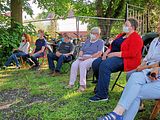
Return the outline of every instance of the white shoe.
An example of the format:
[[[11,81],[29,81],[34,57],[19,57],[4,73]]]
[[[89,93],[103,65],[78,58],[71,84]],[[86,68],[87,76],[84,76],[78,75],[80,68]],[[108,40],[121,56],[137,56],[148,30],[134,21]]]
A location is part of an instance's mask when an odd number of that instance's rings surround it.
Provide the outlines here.
[[[16,66],[16,69],[20,69],[22,67],[20,66]]]

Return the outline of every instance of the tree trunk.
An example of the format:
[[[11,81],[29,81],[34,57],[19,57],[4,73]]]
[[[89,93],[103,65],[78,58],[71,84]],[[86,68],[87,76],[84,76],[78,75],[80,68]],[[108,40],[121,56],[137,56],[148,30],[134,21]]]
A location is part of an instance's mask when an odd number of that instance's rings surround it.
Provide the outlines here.
[[[11,27],[12,29],[16,28],[16,24],[18,23],[22,24],[22,0],[11,0]]]

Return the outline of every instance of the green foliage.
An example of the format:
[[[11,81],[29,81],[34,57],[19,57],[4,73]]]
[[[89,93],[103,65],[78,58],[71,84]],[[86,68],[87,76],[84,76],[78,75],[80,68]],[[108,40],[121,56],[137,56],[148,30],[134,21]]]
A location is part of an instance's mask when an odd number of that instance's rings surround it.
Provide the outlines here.
[[[36,0],[34,1],[38,2],[39,7],[43,9],[49,11],[47,12],[55,13],[55,18],[63,17],[67,17],[68,15],[69,10],[70,12],[71,6],[71,0]]]

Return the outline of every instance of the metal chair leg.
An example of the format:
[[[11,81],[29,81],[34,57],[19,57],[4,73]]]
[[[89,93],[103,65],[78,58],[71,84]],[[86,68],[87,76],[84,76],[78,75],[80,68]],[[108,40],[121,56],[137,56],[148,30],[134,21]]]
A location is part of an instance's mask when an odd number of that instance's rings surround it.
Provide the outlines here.
[[[117,76],[116,80],[113,85],[111,89],[111,92],[114,88],[116,84],[118,86],[124,88],[122,85],[117,84],[117,82],[122,72],[123,71],[120,71],[118,76]]]

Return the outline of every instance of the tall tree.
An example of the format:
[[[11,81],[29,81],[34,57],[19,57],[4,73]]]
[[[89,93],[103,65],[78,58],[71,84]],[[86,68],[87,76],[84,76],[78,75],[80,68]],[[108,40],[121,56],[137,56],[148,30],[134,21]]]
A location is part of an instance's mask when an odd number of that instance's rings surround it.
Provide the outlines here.
[[[22,24],[22,0],[11,0],[11,5],[10,3],[11,9],[11,27],[14,28],[16,27],[16,23],[18,23]]]

